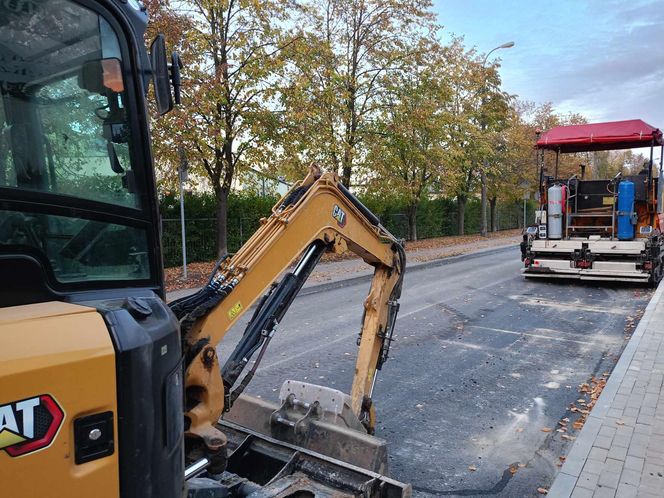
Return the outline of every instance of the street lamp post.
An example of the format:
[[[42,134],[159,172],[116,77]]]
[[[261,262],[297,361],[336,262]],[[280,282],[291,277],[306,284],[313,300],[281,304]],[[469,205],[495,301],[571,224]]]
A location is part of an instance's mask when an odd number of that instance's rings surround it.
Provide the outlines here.
[[[487,185],[486,170],[488,167],[488,160],[485,158],[480,172],[481,176],[481,224],[480,235],[485,238],[487,234]],[[489,55],[497,50],[511,48],[516,44],[512,41],[501,44],[489,51],[484,58],[482,64],[482,69],[484,71]],[[486,90],[486,74],[484,74],[483,89]],[[483,121],[482,125],[483,129],[487,126]]]
[[[183,271],[183,278],[185,281],[188,277],[187,270],[186,238],[185,217],[184,199],[185,191],[184,185],[188,178],[188,163],[184,149],[179,146],[178,151],[180,159],[180,164],[178,168],[178,174],[180,190],[180,208],[181,230],[182,257]]]

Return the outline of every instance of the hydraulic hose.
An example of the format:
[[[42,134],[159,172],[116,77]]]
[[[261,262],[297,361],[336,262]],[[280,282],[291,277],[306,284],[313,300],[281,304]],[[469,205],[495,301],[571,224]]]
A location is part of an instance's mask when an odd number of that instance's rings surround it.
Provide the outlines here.
[[[277,325],[282,319],[310,274],[319,261],[326,248],[326,244],[320,240],[315,240],[307,249],[293,272],[286,274],[283,278],[262,301],[245,331],[242,338],[222,368],[222,375],[227,391],[234,385],[252,356],[262,345],[269,341]],[[258,364],[258,360],[253,368],[254,372]],[[243,386],[247,384],[243,381]],[[235,396],[239,395],[239,391]]]
[[[341,183],[336,184],[340,190],[349,201],[363,214],[372,225],[376,226],[380,226],[380,220],[353,194]]]

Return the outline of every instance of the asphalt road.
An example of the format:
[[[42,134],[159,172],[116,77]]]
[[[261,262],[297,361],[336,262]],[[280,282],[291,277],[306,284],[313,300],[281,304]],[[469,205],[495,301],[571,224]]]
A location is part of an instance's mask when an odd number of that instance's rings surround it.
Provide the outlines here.
[[[519,256],[516,248],[407,272],[391,357],[380,373],[374,393],[378,419],[377,435],[389,441],[391,475],[397,479],[412,483],[416,496],[538,496],[537,487],[548,488],[559,467],[559,456],[566,454],[572,444],[555,431],[558,421],[569,415],[568,406],[580,397],[577,387],[594,375],[610,372],[624,346],[629,320],[645,308],[652,291],[641,287],[522,279]],[[362,305],[370,283],[366,282],[298,297],[284,320],[247,392],[276,402],[280,385],[286,379],[306,380],[349,392],[351,384]],[[246,318],[228,336],[219,353],[230,350],[239,336]]]

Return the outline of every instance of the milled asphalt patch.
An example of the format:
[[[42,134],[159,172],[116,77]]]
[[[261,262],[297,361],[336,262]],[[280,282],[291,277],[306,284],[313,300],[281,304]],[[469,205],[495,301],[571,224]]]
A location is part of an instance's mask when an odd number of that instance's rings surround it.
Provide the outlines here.
[[[548,497],[561,498],[567,498],[571,496],[575,488],[577,481],[586,462],[597,436],[630,365],[636,351],[653,317],[656,307],[664,292],[664,285],[660,285],[647,306],[645,312],[612,372],[607,383],[589,416],[566,459],[564,464],[549,490]]]

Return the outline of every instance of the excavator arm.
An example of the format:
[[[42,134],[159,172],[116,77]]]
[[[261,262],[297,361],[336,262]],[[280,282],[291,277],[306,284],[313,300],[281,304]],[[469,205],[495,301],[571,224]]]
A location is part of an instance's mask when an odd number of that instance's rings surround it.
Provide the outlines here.
[[[402,244],[384,228],[373,214],[330,173],[321,175],[317,167],[312,167],[310,174],[276,204],[270,217],[262,220],[262,225],[234,256],[221,258],[207,286],[193,296],[173,302],[170,307],[181,321],[185,367],[185,433],[190,445],[199,445],[198,455],[217,456],[223,467],[225,435],[215,426],[223,412],[229,410],[253,375],[281,319],[324,252],[342,253],[350,250],[375,268],[370,290],[364,304],[364,317],[358,340],[359,348],[350,398],[352,411],[371,435],[374,431],[375,419],[371,396],[377,372],[387,358],[396,316],[405,266],[405,255]],[[257,308],[238,345],[221,367],[215,348],[235,322],[255,303]],[[278,278],[294,264],[301,253],[301,258],[292,272],[287,272],[278,283]],[[245,373],[251,358],[258,353],[252,369]]]

